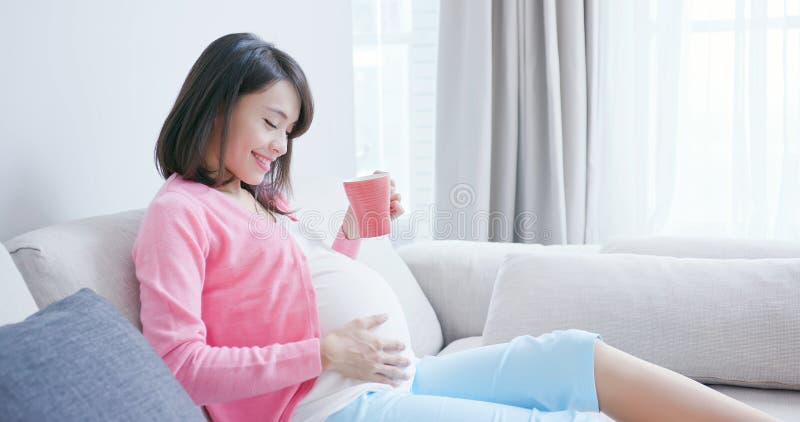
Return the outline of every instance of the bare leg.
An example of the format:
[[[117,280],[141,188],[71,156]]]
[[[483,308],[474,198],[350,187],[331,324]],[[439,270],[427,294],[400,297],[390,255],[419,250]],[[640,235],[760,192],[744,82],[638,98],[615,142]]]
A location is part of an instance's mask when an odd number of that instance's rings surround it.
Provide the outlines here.
[[[617,422],[638,421],[779,421],[777,419],[691,379],[675,372],[638,358],[613,347],[600,340],[595,343],[595,381],[600,410]]]

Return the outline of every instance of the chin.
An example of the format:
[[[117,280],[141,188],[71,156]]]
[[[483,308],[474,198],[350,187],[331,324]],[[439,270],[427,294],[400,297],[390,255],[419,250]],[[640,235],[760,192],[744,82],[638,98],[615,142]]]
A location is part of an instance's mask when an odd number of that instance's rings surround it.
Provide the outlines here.
[[[255,172],[251,169],[246,169],[246,171],[237,171],[231,170],[231,173],[241,182],[250,185],[257,185],[261,183],[266,172],[261,171]]]
[[[267,172],[263,172],[263,173],[248,175],[248,177],[240,179],[246,184],[254,186],[262,183]]]

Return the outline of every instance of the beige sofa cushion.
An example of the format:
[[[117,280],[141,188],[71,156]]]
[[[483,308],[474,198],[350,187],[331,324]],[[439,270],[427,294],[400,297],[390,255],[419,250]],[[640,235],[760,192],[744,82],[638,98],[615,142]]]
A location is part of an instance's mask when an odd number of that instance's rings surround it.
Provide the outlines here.
[[[141,324],[139,320],[139,291],[131,255],[131,247],[139,226],[144,209],[76,220],[31,231],[8,240],[5,244],[21,273],[39,309],[70,295],[87,286],[107,299],[133,324],[141,331]]]
[[[721,238],[668,236],[650,236],[646,237],[620,236],[612,239],[605,244],[599,252],[604,253],[628,253],[665,256],[725,259],[794,258],[800,258],[800,243],[779,240],[765,239]]]
[[[19,322],[37,311],[38,309],[22,277],[8,252],[5,247],[0,247],[0,326],[7,324]]]
[[[462,240],[429,240],[414,242],[398,247],[397,252],[410,269],[419,285],[435,311],[441,326],[445,345],[464,337],[480,336],[485,323],[494,284],[499,266],[509,253],[533,253],[552,254],[595,253],[600,249],[600,245],[548,245],[499,242],[481,242]]]
[[[624,254],[568,255],[515,254],[504,261],[499,271],[483,336],[484,344],[500,343],[522,334],[539,335],[556,329],[577,328],[601,334],[606,342],[636,356],[705,383],[800,390],[800,301],[800,259],[703,259]]]

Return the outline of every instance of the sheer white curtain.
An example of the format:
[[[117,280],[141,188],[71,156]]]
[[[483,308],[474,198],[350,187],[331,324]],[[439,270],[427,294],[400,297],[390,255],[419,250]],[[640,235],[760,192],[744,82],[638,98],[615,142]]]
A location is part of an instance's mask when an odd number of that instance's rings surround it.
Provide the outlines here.
[[[396,245],[431,238],[427,217],[433,199],[435,151],[434,146],[439,5],[439,0],[352,0],[353,38],[354,101],[357,175],[371,174],[376,168],[390,172],[397,185],[406,212],[395,221],[397,227],[392,230],[392,242]]]
[[[587,39],[589,70],[589,144],[586,243],[601,243],[616,235],[675,235],[800,239],[800,15],[800,0],[703,0],[663,1],[615,0],[594,4],[594,38]]]

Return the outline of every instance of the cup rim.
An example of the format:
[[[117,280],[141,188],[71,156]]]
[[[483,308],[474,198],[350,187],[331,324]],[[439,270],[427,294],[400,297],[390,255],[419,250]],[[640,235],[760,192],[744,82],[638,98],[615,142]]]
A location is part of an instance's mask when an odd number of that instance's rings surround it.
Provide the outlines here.
[[[390,173],[376,173],[378,174],[373,174],[347,179],[343,182],[346,183],[357,182],[374,179],[384,177],[388,177]]]

